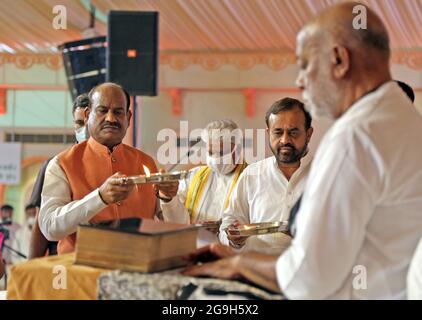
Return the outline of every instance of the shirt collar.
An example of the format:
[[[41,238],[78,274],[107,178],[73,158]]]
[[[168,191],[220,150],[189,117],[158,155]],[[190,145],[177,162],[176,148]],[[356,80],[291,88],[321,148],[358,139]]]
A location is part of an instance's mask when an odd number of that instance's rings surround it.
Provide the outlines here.
[[[364,109],[359,106],[366,105],[370,105],[373,107],[377,106],[376,101],[384,98],[388,94],[395,91],[395,90],[399,89],[397,85],[394,81],[388,81],[383,84],[373,91],[369,92],[360,98],[354,103],[350,106],[348,110],[341,116],[339,120],[344,119],[353,118],[361,112],[365,112],[368,110],[361,110]]]
[[[292,175],[290,179],[291,180],[288,180],[278,166],[278,164],[275,156],[273,154],[272,159],[272,161],[276,172],[282,176],[285,180],[290,182],[290,181],[298,179],[303,176],[309,171],[311,164],[312,160],[312,156],[306,156],[301,159],[301,162],[299,167]],[[305,158],[309,158],[305,161],[304,158],[307,157]]]
[[[91,136],[88,140],[87,144],[96,152],[97,152],[103,155],[107,155],[116,154],[122,147],[122,143],[119,144],[113,147],[113,151],[111,153],[108,147],[102,144],[97,141],[92,137]]]

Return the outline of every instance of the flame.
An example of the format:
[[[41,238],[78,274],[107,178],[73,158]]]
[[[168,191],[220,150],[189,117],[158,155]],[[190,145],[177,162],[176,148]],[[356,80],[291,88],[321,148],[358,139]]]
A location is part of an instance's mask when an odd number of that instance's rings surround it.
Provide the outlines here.
[[[150,177],[151,175],[150,171],[144,164],[143,167],[145,174],[146,177]]]

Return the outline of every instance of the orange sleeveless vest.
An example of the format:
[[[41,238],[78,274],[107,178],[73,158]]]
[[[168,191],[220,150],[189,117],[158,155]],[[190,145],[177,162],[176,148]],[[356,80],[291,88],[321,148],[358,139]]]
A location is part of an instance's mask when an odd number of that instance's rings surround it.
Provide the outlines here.
[[[107,147],[90,138],[90,139],[74,146],[58,155],[59,163],[65,174],[69,183],[72,201],[81,199],[94,190],[100,187],[106,179],[118,171],[128,176],[135,175],[144,174],[143,164],[153,173],[158,171],[152,157],[136,149],[124,144],[120,144],[114,147],[112,154]],[[156,199],[152,184],[136,185],[128,198],[123,201],[108,206],[96,214],[89,222],[97,222],[136,217],[152,219],[155,215]],[[58,254],[74,251],[76,239],[76,232],[59,241],[58,248]]]

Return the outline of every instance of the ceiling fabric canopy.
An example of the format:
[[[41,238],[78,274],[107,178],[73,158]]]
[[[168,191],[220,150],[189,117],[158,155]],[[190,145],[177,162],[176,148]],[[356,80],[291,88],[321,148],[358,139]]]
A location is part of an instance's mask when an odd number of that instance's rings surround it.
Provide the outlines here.
[[[319,12],[333,4],[344,1],[334,0],[90,0],[1,0],[0,5],[0,62],[11,62],[24,67],[41,60],[55,68],[61,66],[53,59],[38,55],[58,52],[56,47],[65,42],[81,39],[85,36],[90,22],[90,4],[96,8],[95,31],[94,35],[105,35],[107,31],[107,15],[110,10],[158,11],[160,15],[159,44],[161,64],[169,64],[172,68],[180,70],[193,63],[199,64],[209,70],[216,70],[223,64],[233,64],[240,68],[247,69],[256,64],[264,64],[276,70],[294,62],[294,50],[297,33],[303,25]],[[403,63],[413,68],[422,69],[422,0],[365,0],[360,2],[367,4],[379,14],[389,30],[394,63]],[[66,9],[67,25],[65,30],[55,30],[52,23],[55,15],[52,8],[57,5],[63,5]],[[137,32],[132,29],[127,32]]]
[[[296,34],[302,25],[318,12],[339,1],[331,0],[91,0],[97,11],[96,30],[101,35],[106,34],[106,17],[109,10],[126,10],[160,11],[160,50],[165,51],[269,51],[294,48]],[[0,5],[0,22],[2,27],[0,33],[1,51],[17,52],[22,51],[48,51],[64,42],[80,39],[84,30],[89,27],[89,0],[1,0]],[[422,0],[368,0],[364,2],[380,14],[390,33],[392,49],[422,49]],[[54,15],[52,9],[56,5],[64,5],[67,10],[67,30],[55,30],[52,25]]]
[[[296,35],[302,26],[320,11],[340,1],[328,0],[146,0],[142,1],[130,0],[117,1],[113,0],[93,0],[92,3],[100,10],[105,13],[109,10],[152,10],[160,12],[160,50],[274,50],[282,48],[294,49]],[[409,48],[422,47],[422,0],[369,0],[362,2],[367,4],[378,13],[386,24],[390,35],[393,48]]]

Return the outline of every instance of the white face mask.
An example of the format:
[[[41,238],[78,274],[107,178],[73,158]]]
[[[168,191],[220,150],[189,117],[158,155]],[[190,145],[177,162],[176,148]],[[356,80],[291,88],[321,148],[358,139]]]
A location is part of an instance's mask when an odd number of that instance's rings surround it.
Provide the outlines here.
[[[12,221],[11,218],[5,218],[1,217],[0,220],[1,223],[4,224],[11,224]]]
[[[88,134],[86,126],[84,126],[75,130],[75,136],[78,143],[80,143],[88,139]]]
[[[214,157],[207,154],[206,159],[207,165],[214,171],[221,174],[225,175],[231,173],[235,168],[237,163],[233,163],[233,152],[232,152],[220,157]]]
[[[35,222],[35,217],[30,217],[26,219],[26,223],[28,227],[32,228]]]

